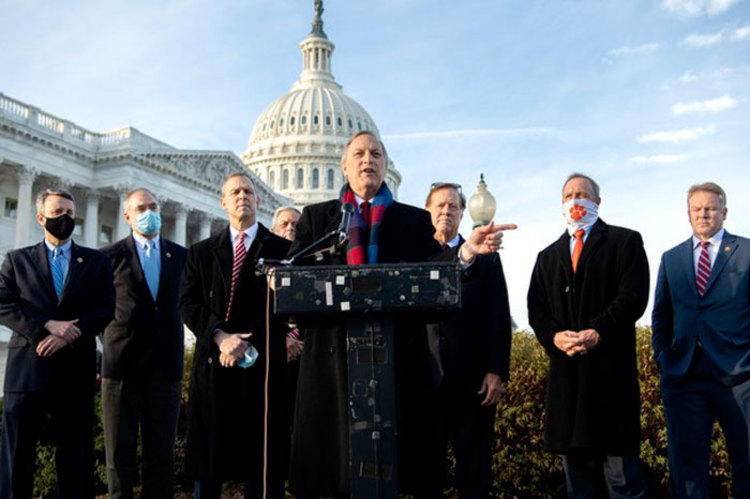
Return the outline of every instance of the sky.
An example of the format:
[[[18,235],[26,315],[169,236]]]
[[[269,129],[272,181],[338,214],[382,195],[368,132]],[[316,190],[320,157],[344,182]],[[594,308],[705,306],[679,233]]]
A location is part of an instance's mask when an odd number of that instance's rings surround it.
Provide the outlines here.
[[[403,177],[398,199],[421,207],[432,181],[459,182],[470,197],[482,172],[498,204],[496,222],[518,224],[518,230],[505,233],[502,255],[514,318],[520,327],[528,327],[525,298],[536,255],[566,229],[560,210],[562,182],[571,171],[592,175],[601,185],[600,218],[641,232],[650,263],[652,294],[661,253],[690,237],[685,198],[690,184],[711,180],[726,188],[729,212],[725,227],[733,233],[750,237],[750,24],[750,0],[384,0],[378,1],[326,0],[323,18],[325,31],[336,46],[331,69],[346,93],[363,105],[376,122],[391,157]],[[99,133],[128,125],[178,148],[244,151],[255,119],[276,99],[288,92],[303,66],[297,44],[310,32],[313,0],[52,1],[0,0],[3,29],[0,38],[0,92]],[[650,324],[651,301],[640,323]],[[471,230],[467,212],[461,232]]]

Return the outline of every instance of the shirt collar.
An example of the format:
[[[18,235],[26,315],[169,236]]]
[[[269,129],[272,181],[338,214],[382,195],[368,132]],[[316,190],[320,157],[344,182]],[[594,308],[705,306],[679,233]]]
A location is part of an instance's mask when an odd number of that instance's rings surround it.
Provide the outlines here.
[[[458,233],[452,240],[448,241],[445,243],[449,248],[453,248],[459,244],[460,240],[460,236]]]
[[[67,239],[69,240],[58,248],[61,248],[65,256],[69,255],[71,250],[72,244],[72,239]],[[59,246],[55,246],[48,241],[47,241],[45,237],[44,242],[50,254],[54,253],[55,249]]]
[[[253,242],[258,230],[258,225],[257,220],[255,223],[243,231],[247,236],[246,241],[251,241],[249,242]],[[230,225],[229,230],[230,228],[230,234],[233,245],[240,231]]]
[[[711,247],[718,247],[720,244],[725,232],[725,228],[721,228],[716,234],[707,240],[711,243]],[[693,248],[694,250],[700,245],[701,241],[699,238],[694,235],[692,236]]]
[[[132,235],[136,243],[142,248],[146,246],[149,242],[153,241],[153,248],[157,250],[159,249],[159,235],[158,235],[151,239],[146,238],[142,235],[132,231]]]

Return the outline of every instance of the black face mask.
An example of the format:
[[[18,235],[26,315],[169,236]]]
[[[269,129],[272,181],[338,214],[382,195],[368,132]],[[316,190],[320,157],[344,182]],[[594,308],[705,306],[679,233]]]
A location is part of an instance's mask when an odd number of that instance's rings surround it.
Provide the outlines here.
[[[75,227],[75,219],[67,214],[64,214],[54,218],[46,218],[44,227],[51,235],[60,240],[67,240],[71,235]]]

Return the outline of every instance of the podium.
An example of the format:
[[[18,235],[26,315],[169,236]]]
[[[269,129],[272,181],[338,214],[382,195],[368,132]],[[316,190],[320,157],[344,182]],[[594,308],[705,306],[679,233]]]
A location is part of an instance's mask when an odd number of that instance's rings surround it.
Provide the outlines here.
[[[286,316],[324,315],[332,317],[332,323],[339,323],[345,318],[347,333],[348,397],[350,487],[352,498],[398,498],[397,453],[393,324],[393,316],[414,313],[449,311],[460,307],[460,269],[457,262],[430,263],[362,265],[358,266],[293,266],[276,268],[275,312]]]

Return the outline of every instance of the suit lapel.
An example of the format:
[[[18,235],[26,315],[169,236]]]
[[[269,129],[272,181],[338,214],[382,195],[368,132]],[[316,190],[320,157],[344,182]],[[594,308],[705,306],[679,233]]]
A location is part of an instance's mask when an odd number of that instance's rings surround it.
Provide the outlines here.
[[[231,284],[231,280],[233,261],[233,251],[229,228],[228,227],[218,235],[216,242],[213,248],[214,259],[219,269],[219,274],[223,281],[221,289],[226,290],[225,297],[225,303],[229,298],[229,292]]]
[[[678,252],[679,258],[685,263],[681,266],[684,271],[684,276],[688,287],[691,291],[691,296],[697,298],[698,294],[695,271],[692,236],[679,247]]]
[[[607,232],[607,225],[599,218],[592,227],[590,232],[584,244],[580,257],[579,256],[578,268],[584,268],[589,257],[599,244],[605,239]],[[571,262],[571,271],[572,269],[572,260]]]
[[[129,254],[126,255],[129,261],[128,263],[131,269],[133,269],[133,274],[135,281],[133,284],[139,289],[139,293],[152,299],[152,298],[148,284],[145,278],[145,274],[139,258],[135,240],[132,234],[125,239],[125,249]]]
[[[568,283],[573,282],[573,276],[571,255],[570,248],[570,236],[566,230],[554,244],[554,248],[558,255],[558,261],[562,266]]]
[[[80,250],[74,242],[71,245],[71,253],[68,271],[60,297],[60,303],[64,300],[70,289],[74,289],[82,273],[82,270],[87,263],[86,259],[82,256]]]
[[[45,289],[46,289],[48,296],[52,303],[58,303],[58,298],[55,291],[50,268],[46,245],[43,240],[35,249],[36,257],[34,260],[39,278],[39,282],[43,283]]]
[[[711,271],[706,287],[705,294],[709,292],[712,285],[718,278],[727,263],[738,247],[738,244],[735,237],[725,232],[720,245],[717,256]]]
[[[159,289],[157,293],[157,300],[163,287],[162,285],[168,277],[175,273],[175,266],[173,250],[173,246],[171,242],[167,241],[160,236],[160,247],[161,267],[159,283]]]

